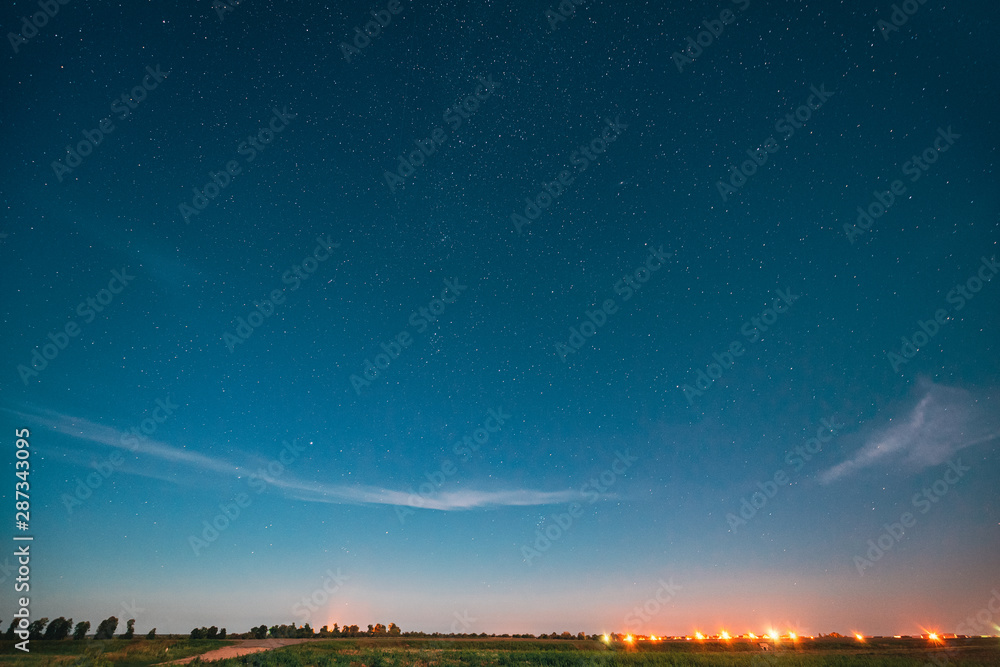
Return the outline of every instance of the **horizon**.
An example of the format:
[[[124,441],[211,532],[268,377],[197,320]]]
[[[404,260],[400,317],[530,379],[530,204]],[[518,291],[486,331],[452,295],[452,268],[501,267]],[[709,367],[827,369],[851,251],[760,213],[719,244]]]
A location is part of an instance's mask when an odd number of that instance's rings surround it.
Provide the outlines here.
[[[7,435],[0,579],[3,629],[21,607],[28,618],[86,618],[93,610],[173,635],[204,627],[248,628],[272,624],[397,623],[404,631],[672,635],[764,632],[847,635],[1000,634],[1000,384],[996,104],[998,6],[979,0],[953,7],[909,0],[848,6],[811,0],[716,0],[682,7],[572,0],[425,4],[388,0],[293,6],[215,0],[192,7],[16,0],[6,12],[8,65],[0,76],[8,104],[0,274],[5,297],[0,425]]]

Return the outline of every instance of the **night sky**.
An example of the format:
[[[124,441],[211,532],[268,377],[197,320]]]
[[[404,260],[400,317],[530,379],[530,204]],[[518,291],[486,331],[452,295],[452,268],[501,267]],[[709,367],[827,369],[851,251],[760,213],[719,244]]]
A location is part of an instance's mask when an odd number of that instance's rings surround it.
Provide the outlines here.
[[[209,624],[240,632],[260,623],[397,624],[404,630],[478,632],[761,632],[915,634],[925,631],[999,633],[1000,613],[983,626],[965,626],[1000,588],[1000,437],[998,103],[1000,13],[994,2],[873,2],[728,0],[688,3],[619,2],[350,0],[336,3],[69,2],[48,17],[35,2],[12,1],[4,10],[2,263],[4,537],[32,534],[32,616],[136,619],[136,631],[181,632]],[[30,430],[30,530],[14,528],[15,428]],[[0,558],[6,628],[14,595],[13,546]]]

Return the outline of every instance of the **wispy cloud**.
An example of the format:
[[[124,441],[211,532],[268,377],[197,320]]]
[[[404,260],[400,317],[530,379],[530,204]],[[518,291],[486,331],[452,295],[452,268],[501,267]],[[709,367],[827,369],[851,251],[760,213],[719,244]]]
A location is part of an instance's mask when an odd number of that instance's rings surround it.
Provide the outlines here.
[[[309,502],[340,504],[374,504],[412,507],[447,511],[506,506],[538,506],[580,501],[584,498],[583,492],[574,490],[542,491],[528,489],[447,491],[425,496],[407,492],[365,485],[341,485],[299,480],[286,473],[278,477],[262,476],[267,485],[281,491],[286,497]],[[85,419],[43,408],[31,408],[26,412],[3,408],[9,413],[26,422],[73,439],[107,447],[132,450],[122,440],[124,433],[113,428]],[[239,464],[147,438],[136,451],[164,462],[185,466],[199,472],[210,472],[233,478],[247,475],[250,471],[259,469],[260,460]],[[177,480],[163,476],[159,469],[130,468],[121,472],[177,482]]]
[[[291,497],[308,502],[378,504],[449,511],[504,506],[533,506],[559,504],[584,500],[584,495],[579,490],[543,491],[524,489],[496,490],[471,490],[447,491],[425,496],[400,491],[368,486],[327,485],[306,483],[291,479],[282,479],[269,482],[288,491]]]
[[[121,440],[126,433],[86,419],[42,408],[35,408],[29,413],[6,409],[4,410],[24,420],[29,421],[41,427],[69,437],[95,444],[121,449],[132,450],[132,447]],[[138,451],[167,462],[183,464],[202,470],[226,474],[239,474],[241,467],[223,460],[203,455],[183,447],[176,447],[147,438],[139,447]]]
[[[884,465],[919,470],[945,462],[957,452],[965,448],[1000,438],[1000,415],[987,398],[977,399],[969,391],[940,385],[924,380],[918,383],[909,407],[905,408],[902,418],[872,432],[865,439],[865,444],[850,458],[821,473],[819,478],[822,483],[828,484],[870,467]]]

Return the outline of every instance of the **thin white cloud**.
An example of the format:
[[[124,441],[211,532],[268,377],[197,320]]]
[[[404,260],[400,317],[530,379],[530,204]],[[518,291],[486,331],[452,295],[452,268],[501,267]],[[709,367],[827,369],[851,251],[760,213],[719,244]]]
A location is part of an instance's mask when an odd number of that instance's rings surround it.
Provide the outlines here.
[[[449,511],[504,506],[537,506],[578,502],[584,499],[582,492],[576,490],[544,491],[525,489],[499,490],[495,491],[471,490],[446,491],[427,496],[369,486],[324,485],[281,478],[267,482],[288,491],[291,497],[308,502],[378,504]]]
[[[12,410],[7,411],[21,418],[24,423],[28,421],[71,438],[82,440],[92,443],[132,451],[132,447],[122,442],[125,433],[92,421],[43,408],[39,408],[28,414]],[[210,471],[225,474],[239,474],[241,468],[234,464],[194,452],[185,448],[175,447],[148,438],[141,442],[136,450],[168,462],[187,465],[203,471]]]
[[[821,483],[828,484],[870,467],[882,464],[917,470],[944,463],[962,449],[1000,438],[1000,419],[996,410],[987,405],[987,399],[978,400],[965,390],[934,384],[928,381],[919,381],[916,391],[915,404],[908,408],[902,419],[871,433],[865,440],[865,444],[850,458],[824,471],[819,477]]]
[[[540,491],[528,489],[494,490],[469,490],[447,491],[425,496],[367,485],[340,485],[301,481],[287,474],[260,477],[267,485],[281,490],[289,498],[310,502],[341,504],[379,504],[450,511],[503,506],[538,506],[580,501],[585,497],[581,491],[568,490],[556,491]],[[3,408],[24,423],[30,423],[71,438],[94,444],[132,451],[132,447],[122,442],[123,432],[92,421],[42,408],[34,408],[28,413]],[[230,477],[246,476],[249,470],[260,470],[259,466],[253,463],[242,465],[197,453],[190,450],[147,439],[141,443],[136,451],[163,461],[190,467],[200,472],[211,472]],[[178,482],[155,471],[122,469],[125,473]]]

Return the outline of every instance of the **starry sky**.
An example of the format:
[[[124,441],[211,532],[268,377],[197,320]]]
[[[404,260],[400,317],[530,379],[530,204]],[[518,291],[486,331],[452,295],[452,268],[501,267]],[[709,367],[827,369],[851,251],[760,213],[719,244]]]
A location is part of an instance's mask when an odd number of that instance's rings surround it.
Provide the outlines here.
[[[998,280],[998,11],[991,1],[913,3],[895,16],[892,2],[749,0],[682,3],[611,2],[350,0],[336,3],[67,3],[32,24],[40,5],[18,0],[4,8],[2,220],[0,225],[3,361],[0,419],[5,434],[4,537],[33,534],[31,597],[34,616],[136,619],[136,631],[184,632],[201,625],[397,623],[405,630],[477,632],[628,631],[661,634],[779,631],[897,634],[955,630],[987,605],[1000,580]],[[30,430],[30,530],[14,528],[15,428]],[[4,601],[13,586],[12,556],[3,556]]]

